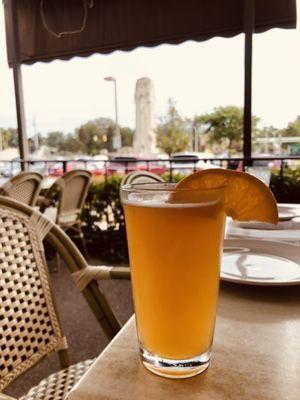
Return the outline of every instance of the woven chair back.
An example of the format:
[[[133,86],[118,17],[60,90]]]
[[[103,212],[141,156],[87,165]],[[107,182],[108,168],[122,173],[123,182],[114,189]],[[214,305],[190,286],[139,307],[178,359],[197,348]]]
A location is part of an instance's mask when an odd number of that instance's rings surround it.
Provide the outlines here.
[[[146,171],[135,171],[124,176],[121,182],[121,186],[125,184],[142,183],[160,182],[164,182],[164,180],[158,175],[157,174]]]
[[[41,188],[43,177],[41,174],[34,172],[21,172],[13,177],[2,186],[2,194],[6,195],[16,200],[26,204],[30,206],[34,206],[36,204]]]
[[[40,359],[54,351],[58,351],[63,368],[68,365],[68,359],[66,353],[67,344],[62,332],[53,299],[47,267],[44,254],[43,238],[59,253],[71,273],[77,272],[88,267],[86,261],[70,238],[57,226],[31,207],[7,197],[0,196],[0,343],[0,393],[11,382],[21,374],[36,364]],[[96,318],[101,325],[107,337],[111,340],[122,327],[114,314],[106,298],[95,281],[91,281],[82,292]]]
[[[37,363],[41,358],[55,350],[65,349],[66,345],[55,309],[48,276],[48,272],[43,251],[42,238],[47,231],[47,226],[51,227],[50,222],[42,224],[39,215],[35,210],[30,216],[16,210],[7,208],[0,204],[0,300],[1,304],[0,311],[0,391],[21,374]]]
[[[72,222],[76,221],[81,214],[91,181],[92,177],[91,173],[85,170],[73,170],[62,175],[55,183],[59,188],[58,212],[57,217],[57,222],[60,223],[68,222],[68,221]]]

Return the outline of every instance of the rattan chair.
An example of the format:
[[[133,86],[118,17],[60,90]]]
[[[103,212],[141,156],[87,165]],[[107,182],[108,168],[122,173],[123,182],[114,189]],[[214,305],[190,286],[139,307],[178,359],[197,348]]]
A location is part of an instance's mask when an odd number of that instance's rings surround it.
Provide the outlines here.
[[[121,185],[122,186],[125,184],[139,183],[164,182],[164,180],[158,175],[157,174],[146,171],[136,171],[126,175],[122,178]]]
[[[0,399],[10,398],[1,393],[7,386],[19,376],[35,365],[43,358],[57,351],[63,370],[45,379],[20,399],[25,400],[59,400],[64,399],[67,393],[93,362],[89,360],[69,367],[67,343],[60,324],[53,296],[44,253],[43,239],[46,239],[63,258],[75,281],[79,283],[79,287],[108,338],[112,338],[120,329],[120,324],[94,279],[112,278],[123,279],[129,279],[129,268],[99,267],[89,267],[78,249],[65,233],[55,224],[47,219],[39,212],[28,206],[7,197],[0,196],[0,252],[1,256],[0,277]]]
[[[27,204],[32,207],[36,205],[41,188],[43,177],[41,174],[34,172],[30,172],[24,171],[14,176],[3,185],[1,186],[0,190],[0,194],[3,195],[8,196],[23,203]]]
[[[65,232],[70,231],[74,238],[79,238],[81,241],[83,250],[86,257],[88,256],[87,248],[84,236],[82,230],[82,225],[81,216],[85,201],[92,179],[92,175],[89,171],[77,169],[78,170],[73,170],[64,174],[58,179],[54,183],[48,190],[45,196],[44,205],[50,204],[51,202],[50,198],[53,190],[58,191],[58,197],[56,207],[53,213],[47,214],[47,212],[42,205],[41,210],[46,212],[46,216],[52,220],[64,230]],[[59,254],[56,257],[56,264],[58,271],[60,267],[60,263]]]

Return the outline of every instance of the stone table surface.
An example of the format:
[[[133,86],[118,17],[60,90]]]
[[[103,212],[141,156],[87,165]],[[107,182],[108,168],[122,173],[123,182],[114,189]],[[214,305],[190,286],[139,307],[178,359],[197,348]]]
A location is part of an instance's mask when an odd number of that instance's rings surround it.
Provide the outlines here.
[[[99,357],[87,373],[68,395],[67,400],[201,400],[300,400],[300,287],[254,287],[227,283],[223,282],[221,288],[212,358],[210,368],[201,375],[183,380],[171,380],[154,375],[145,369],[139,359],[134,319],[130,320]]]

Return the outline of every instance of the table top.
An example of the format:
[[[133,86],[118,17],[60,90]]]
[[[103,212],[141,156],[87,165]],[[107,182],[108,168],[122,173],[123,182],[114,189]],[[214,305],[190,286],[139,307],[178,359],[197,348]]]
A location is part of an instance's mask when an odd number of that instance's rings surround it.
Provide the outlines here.
[[[171,380],[154,375],[145,369],[139,359],[134,319],[132,317],[121,331],[107,347],[87,373],[69,394],[67,400],[197,400],[300,400],[300,287],[253,287],[223,282],[221,286],[212,359],[209,369],[196,377],[180,380]]]

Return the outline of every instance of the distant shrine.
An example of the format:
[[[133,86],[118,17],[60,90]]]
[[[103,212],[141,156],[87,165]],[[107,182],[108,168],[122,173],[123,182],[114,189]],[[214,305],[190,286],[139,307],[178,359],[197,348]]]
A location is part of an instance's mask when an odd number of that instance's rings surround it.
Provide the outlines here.
[[[149,78],[145,77],[137,80],[135,91],[136,117],[136,128],[134,137],[133,148],[136,155],[142,154],[147,155],[157,152],[156,144],[155,125],[155,99],[153,82]]]

